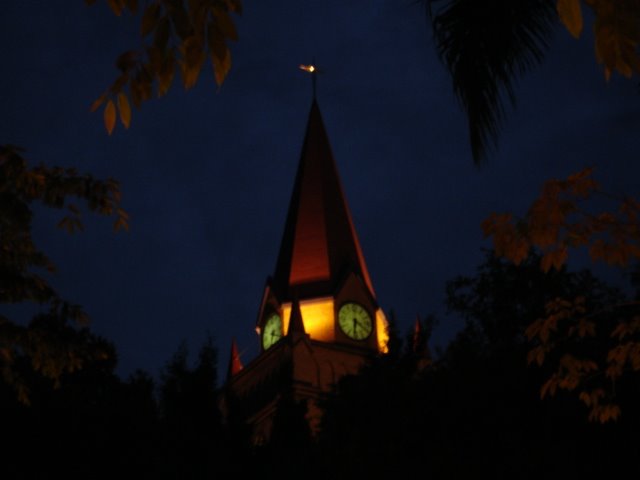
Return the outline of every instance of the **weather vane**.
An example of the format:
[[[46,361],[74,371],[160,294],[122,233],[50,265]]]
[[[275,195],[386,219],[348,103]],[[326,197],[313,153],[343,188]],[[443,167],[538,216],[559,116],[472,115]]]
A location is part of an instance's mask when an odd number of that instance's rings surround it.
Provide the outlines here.
[[[312,80],[313,97],[315,100],[316,96],[316,91],[317,75],[321,70],[318,69],[315,65],[315,58],[313,62],[313,63],[309,65],[301,64],[299,65],[299,69],[303,70],[311,74]]]

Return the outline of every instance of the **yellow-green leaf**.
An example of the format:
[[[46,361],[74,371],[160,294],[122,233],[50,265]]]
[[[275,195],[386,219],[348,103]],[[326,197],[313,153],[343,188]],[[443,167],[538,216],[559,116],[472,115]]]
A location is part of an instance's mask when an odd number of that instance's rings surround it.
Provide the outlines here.
[[[213,13],[216,19],[217,26],[220,31],[224,37],[228,38],[235,41],[238,39],[237,31],[233,22],[230,16],[227,11],[221,8],[214,8]]]
[[[242,13],[242,4],[240,0],[226,0],[226,3],[229,10],[237,13],[240,14]]]
[[[160,12],[160,6],[157,2],[153,2],[147,6],[144,12],[141,23],[141,33],[143,37],[147,36],[150,32],[154,30],[157,24],[157,20]]]
[[[147,66],[150,70],[152,72],[157,75],[160,71],[165,57],[170,52],[166,52],[159,48],[154,45],[149,45],[146,49],[147,54],[148,58],[148,62]]]
[[[122,92],[118,94],[118,108],[120,116],[120,119],[125,128],[129,128],[131,117],[131,110],[127,95]]]
[[[185,40],[180,47],[180,51],[182,55],[182,61],[180,62],[183,84],[187,90],[193,87],[196,83],[200,73],[201,68],[205,58],[204,46],[202,38],[194,35]]]
[[[202,63],[204,59],[204,47],[202,38],[194,35],[185,40],[180,47],[184,61],[188,67],[194,67]]]
[[[129,227],[128,223],[126,219],[122,217],[118,217],[114,223],[114,231],[118,232],[116,231],[124,230],[128,231]]]
[[[586,392],[585,393],[584,391],[579,394],[579,399],[588,407],[590,407],[592,402],[591,396]]]
[[[111,135],[113,130],[115,126],[116,118],[116,111],[115,106],[112,100],[109,100],[105,108],[104,113],[104,121],[105,127],[109,135]]]
[[[555,395],[556,390],[558,386],[558,381],[557,374],[555,374],[543,384],[541,388],[540,395],[540,399],[544,399],[547,394],[551,396]]]
[[[137,61],[138,55],[136,51],[131,50],[123,53],[117,58],[116,63],[116,67],[123,72],[125,72],[135,66]]]
[[[626,323],[622,322],[620,322],[611,333],[610,336],[613,338],[618,338],[618,340],[623,340],[625,336],[629,333],[629,329]]]
[[[120,16],[122,12],[123,7],[123,3],[122,0],[107,0],[108,3],[111,9],[114,13],[115,15]]]
[[[107,97],[107,93],[105,92],[93,102],[90,108],[90,111],[93,112],[99,108],[106,99]]]
[[[557,5],[557,10],[561,21],[574,38],[579,38],[583,27],[583,21],[581,9],[580,0],[558,0]]]
[[[58,222],[57,227],[57,228],[64,229],[70,232],[71,228],[71,222],[70,218],[65,216]]]
[[[220,87],[225,79],[230,69],[231,65],[231,56],[230,51],[226,48],[224,57],[220,58],[219,56],[214,53],[211,55],[214,71],[216,82]]]
[[[138,5],[138,1],[136,0],[126,0],[126,5],[130,12],[135,15],[137,13]]]
[[[193,0],[188,1],[188,6],[184,4],[183,0],[173,1],[168,2],[170,5],[167,14],[170,18],[174,31],[181,40],[185,40],[189,36],[193,34],[193,30],[192,27],[196,25],[195,18],[194,18],[196,10],[203,10],[201,7],[197,6]],[[196,27],[196,30],[200,31],[200,27]],[[198,1],[200,3],[204,3],[199,0]]]
[[[202,64],[200,63],[193,66],[188,65],[186,62],[181,62],[181,69],[183,84],[184,88],[187,90],[191,88],[196,84],[201,68]]]
[[[167,57],[158,73],[158,96],[160,97],[166,94],[171,86],[174,75],[175,69],[175,63],[174,59],[172,55]]]
[[[109,91],[113,94],[116,94],[122,90],[122,89],[126,84],[129,80],[129,75],[125,72],[117,78],[111,86]]]
[[[527,364],[531,365],[534,361],[540,367],[544,362],[546,352],[544,347],[540,345],[541,346],[537,346],[528,352],[527,359]]]
[[[158,22],[153,41],[153,45],[161,50],[166,49],[170,36],[171,31],[170,26],[170,22],[168,17],[164,16]]]
[[[568,251],[566,247],[562,246],[554,250],[546,253],[542,257],[540,265],[543,272],[548,272],[552,266],[559,271],[562,267],[568,257]]]

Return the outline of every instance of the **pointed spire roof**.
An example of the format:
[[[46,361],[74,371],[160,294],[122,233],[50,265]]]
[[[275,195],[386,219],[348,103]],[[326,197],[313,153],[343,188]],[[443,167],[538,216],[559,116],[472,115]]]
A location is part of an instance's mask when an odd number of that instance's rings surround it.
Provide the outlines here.
[[[235,338],[233,338],[232,341],[230,357],[227,375],[227,380],[229,379],[241,371],[243,367],[238,350],[237,344]]]
[[[345,271],[352,271],[360,276],[373,296],[374,291],[345,197],[319,108],[314,97],[309,116],[307,128],[276,267],[272,282],[273,287],[287,299],[291,299],[294,288],[304,296],[330,295]]]

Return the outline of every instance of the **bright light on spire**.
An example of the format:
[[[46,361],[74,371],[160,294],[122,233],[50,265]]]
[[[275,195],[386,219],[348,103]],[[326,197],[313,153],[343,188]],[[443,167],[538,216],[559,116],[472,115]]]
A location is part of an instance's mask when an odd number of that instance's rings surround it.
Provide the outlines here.
[[[312,73],[316,70],[316,67],[313,65],[308,65],[300,64],[299,67],[302,70]]]

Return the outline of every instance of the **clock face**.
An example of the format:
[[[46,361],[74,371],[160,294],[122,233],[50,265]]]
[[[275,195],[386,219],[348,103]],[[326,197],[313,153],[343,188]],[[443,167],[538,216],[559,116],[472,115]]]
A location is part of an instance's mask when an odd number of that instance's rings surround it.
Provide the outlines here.
[[[359,304],[350,302],[351,303],[346,303],[340,308],[338,316],[339,325],[342,331],[349,337],[356,340],[364,340],[371,334],[373,327],[371,317],[365,308]]]
[[[279,340],[282,336],[282,322],[280,316],[276,313],[271,313],[265,322],[262,337],[262,345],[265,350],[269,348]]]

